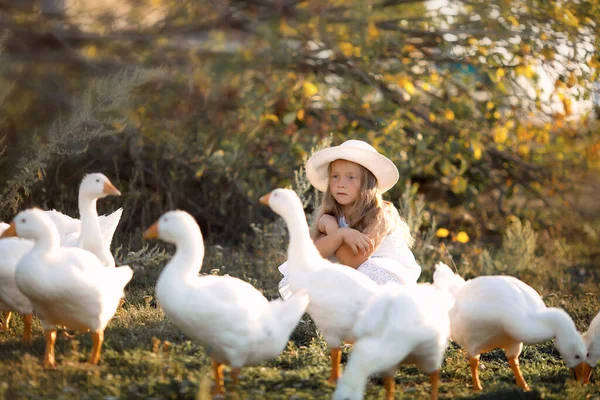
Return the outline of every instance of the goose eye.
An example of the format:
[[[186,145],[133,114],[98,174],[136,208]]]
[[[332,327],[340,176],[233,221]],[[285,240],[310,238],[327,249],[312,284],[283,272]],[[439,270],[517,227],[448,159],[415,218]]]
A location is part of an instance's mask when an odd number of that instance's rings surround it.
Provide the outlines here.
[[[590,355],[589,351],[586,356],[587,357],[591,356]]]
[[[576,360],[577,359],[580,359],[580,356],[579,355],[575,355]]]
[[[100,180],[98,179],[95,180],[97,181],[95,182],[100,183]]]
[[[22,218],[21,221],[21,223],[26,223],[26,219],[24,218]]]
[[[163,221],[166,223],[167,221],[168,223],[168,218],[165,218]]]

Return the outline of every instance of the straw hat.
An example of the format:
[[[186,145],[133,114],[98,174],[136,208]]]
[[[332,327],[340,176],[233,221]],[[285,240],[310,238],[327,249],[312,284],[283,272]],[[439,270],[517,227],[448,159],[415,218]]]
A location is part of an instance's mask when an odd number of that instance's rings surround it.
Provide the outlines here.
[[[313,154],[308,160],[306,164],[306,172],[309,182],[317,189],[322,192],[326,191],[328,187],[328,167],[331,162],[340,159],[347,160],[361,165],[373,173],[377,180],[379,189],[384,192],[393,187],[399,178],[399,173],[394,163],[388,158],[377,152],[377,150],[367,143],[360,140],[348,140],[340,145],[321,150]]]

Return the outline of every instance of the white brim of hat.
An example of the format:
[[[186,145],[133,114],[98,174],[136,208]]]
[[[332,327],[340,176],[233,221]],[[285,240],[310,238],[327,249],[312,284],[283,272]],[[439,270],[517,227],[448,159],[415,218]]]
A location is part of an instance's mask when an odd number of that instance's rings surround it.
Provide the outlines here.
[[[377,180],[380,191],[385,192],[393,187],[399,179],[399,173],[397,168],[393,162],[378,152],[349,146],[335,146],[318,151],[310,157],[306,164],[306,170],[307,178],[312,185],[319,191],[324,192],[328,189],[329,175],[328,166],[333,161],[340,159],[354,162],[363,166],[373,173]]]

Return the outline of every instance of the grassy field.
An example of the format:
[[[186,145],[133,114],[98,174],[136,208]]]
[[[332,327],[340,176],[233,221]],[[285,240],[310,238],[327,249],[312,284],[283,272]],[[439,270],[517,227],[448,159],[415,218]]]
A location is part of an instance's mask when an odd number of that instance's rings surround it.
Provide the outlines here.
[[[210,399],[211,373],[210,362],[201,347],[188,339],[166,319],[153,297],[156,279],[170,253],[146,249],[139,252],[121,253],[118,258],[134,266],[134,278],[128,287],[125,303],[108,326],[100,366],[91,366],[85,363],[91,347],[90,335],[80,332],[72,342],[62,337],[56,342],[58,369],[45,371],[39,363],[45,349],[41,328],[37,318],[34,327],[34,344],[29,347],[20,343],[21,319],[14,318],[10,332],[0,334],[0,399],[87,399]],[[551,341],[537,346],[526,346],[521,357],[522,371],[533,391],[526,393],[516,388],[513,376],[503,353],[498,350],[482,356],[481,375],[484,391],[476,394],[471,388],[469,369],[465,354],[453,343],[447,351],[441,374],[440,398],[467,399],[567,399],[600,398],[599,372],[593,372],[591,385],[583,387],[575,383]],[[287,349],[277,358],[260,366],[246,368],[242,371],[237,399],[280,399],[329,398],[334,388],[325,382],[329,372],[328,350],[311,321],[305,317],[292,336]],[[274,297],[278,275],[275,271],[278,259],[264,257],[269,250],[259,243],[254,248],[224,249],[219,246],[208,246],[203,272],[240,276],[263,289],[266,296]],[[598,309],[599,294],[580,292],[573,295],[566,292],[547,293],[544,297],[548,305],[563,307],[574,319],[580,330],[585,330]],[[401,366],[396,376],[397,388],[396,398],[417,399],[425,398],[429,393],[428,379],[413,366]],[[381,377],[372,377],[365,398],[381,398],[384,392]],[[597,287],[589,273],[588,278],[577,282],[580,287]],[[342,362],[346,362],[351,347],[345,347]],[[427,280],[431,271],[424,268],[423,279]],[[226,371],[226,387],[232,384]]]

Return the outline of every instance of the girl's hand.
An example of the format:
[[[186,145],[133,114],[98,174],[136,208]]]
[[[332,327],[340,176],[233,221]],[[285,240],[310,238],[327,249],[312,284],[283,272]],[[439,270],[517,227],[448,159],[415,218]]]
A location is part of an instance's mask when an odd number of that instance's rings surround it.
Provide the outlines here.
[[[360,250],[364,255],[373,248],[375,244],[372,238],[369,236],[360,232],[357,230],[349,228],[341,228],[343,241],[351,248],[354,255],[357,255]]]
[[[324,214],[320,219],[318,225],[319,231],[328,235],[330,235],[334,232],[338,230],[339,228],[337,221],[334,216],[328,214]]]

